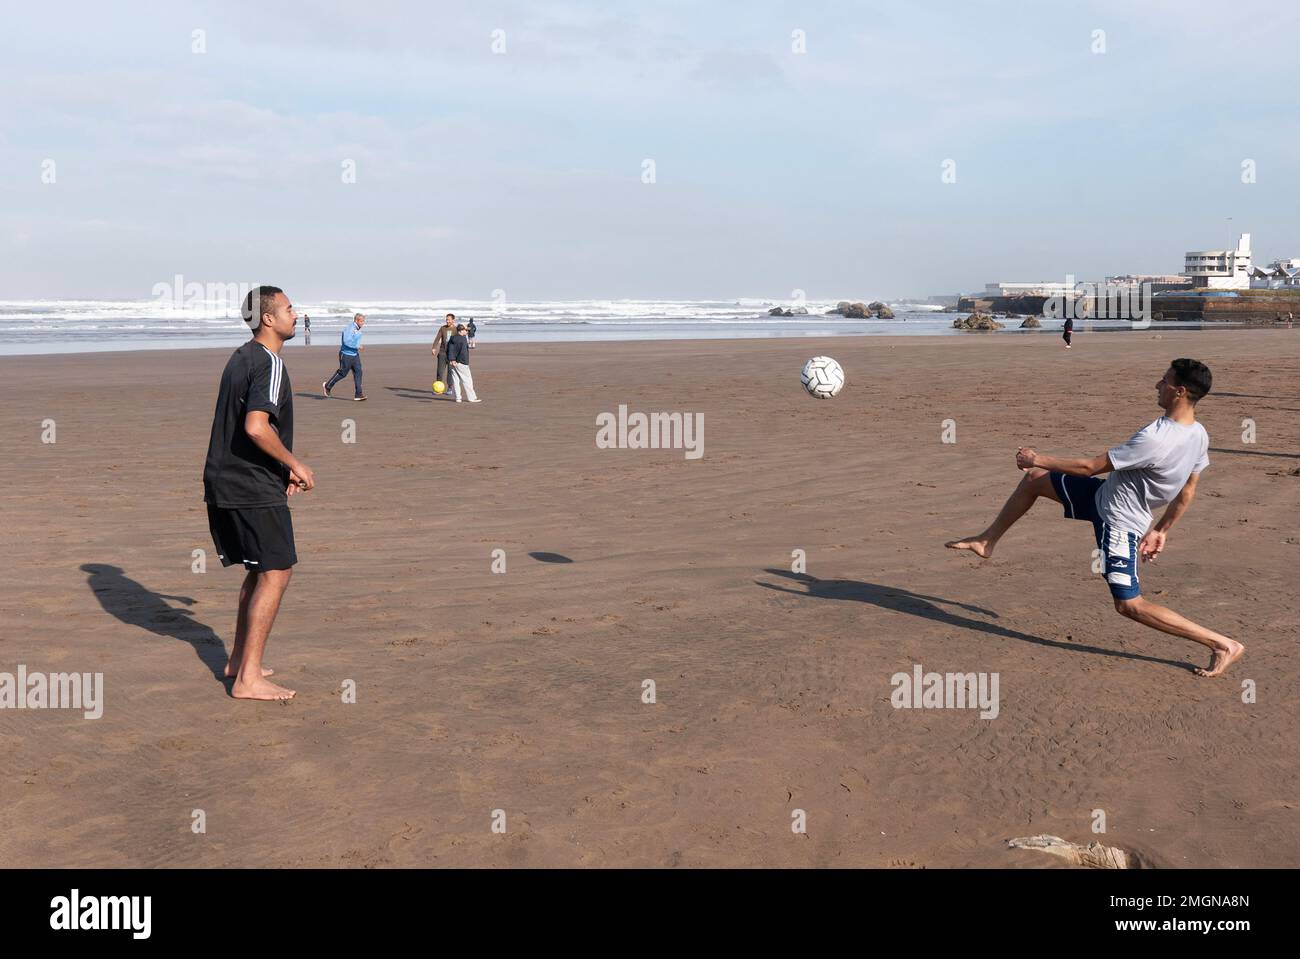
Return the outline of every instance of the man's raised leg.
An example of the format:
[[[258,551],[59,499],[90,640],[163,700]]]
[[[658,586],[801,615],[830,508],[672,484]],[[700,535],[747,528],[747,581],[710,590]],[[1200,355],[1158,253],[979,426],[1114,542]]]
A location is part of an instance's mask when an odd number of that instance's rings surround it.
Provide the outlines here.
[[[1208,668],[1195,668],[1195,674],[1206,677],[1215,677],[1223,674],[1227,668],[1244,654],[1245,648],[1244,644],[1196,624],[1170,609],[1151,602],[1140,596],[1127,600],[1115,599],[1115,609],[1124,616],[1142,624],[1166,633],[1188,639],[1211,648],[1213,657]]]
[[[292,569],[262,571],[257,575],[247,607],[245,637],[239,670],[230,694],[236,698],[267,700],[280,700],[292,698],[296,692],[268,681],[262,674],[262,656],[283,595],[291,577]]]
[[[950,541],[945,544],[948,548],[970,550],[982,558],[990,557],[996,544],[1009,528],[1030,509],[1039,496],[1060,502],[1053,488],[1047,471],[1035,468],[1027,471],[991,525],[979,535],[962,540]]]

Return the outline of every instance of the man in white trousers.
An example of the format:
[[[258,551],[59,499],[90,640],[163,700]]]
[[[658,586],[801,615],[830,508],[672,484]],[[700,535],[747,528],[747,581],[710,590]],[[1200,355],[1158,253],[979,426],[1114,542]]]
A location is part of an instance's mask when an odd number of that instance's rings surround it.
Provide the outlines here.
[[[469,361],[470,355],[466,325],[462,323],[456,327],[456,332],[448,342],[448,359],[454,400],[458,403],[462,401],[462,389],[470,403],[480,402],[475,392]]]

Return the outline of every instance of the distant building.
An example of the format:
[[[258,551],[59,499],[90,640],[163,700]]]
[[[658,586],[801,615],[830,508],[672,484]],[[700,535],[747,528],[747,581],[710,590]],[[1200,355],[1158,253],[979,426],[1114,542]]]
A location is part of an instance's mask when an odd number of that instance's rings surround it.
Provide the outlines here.
[[[984,297],[1004,297],[1024,295],[1055,297],[1072,297],[1077,295],[1076,284],[1059,282],[1000,282],[986,284]]]
[[[1283,260],[1276,260],[1263,267],[1253,267],[1250,273],[1250,287],[1264,289],[1300,289],[1300,257]]]
[[[1109,276],[1105,278],[1105,286],[1132,286],[1141,287],[1149,284],[1152,293],[1192,287],[1192,279],[1180,274],[1166,275],[1130,274],[1128,275]]]
[[[932,295],[926,298],[925,303],[930,305],[934,305],[946,308],[950,307],[955,308],[960,298],[960,294],[952,294],[950,295]]]
[[[1251,285],[1251,263],[1250,234],[1241,234],[1237,248],[1233,250],[1214,250],[1192,251],[1186,253],[1183,275],[1191,279],[1193,288],[1222,289],[1248,289]]]

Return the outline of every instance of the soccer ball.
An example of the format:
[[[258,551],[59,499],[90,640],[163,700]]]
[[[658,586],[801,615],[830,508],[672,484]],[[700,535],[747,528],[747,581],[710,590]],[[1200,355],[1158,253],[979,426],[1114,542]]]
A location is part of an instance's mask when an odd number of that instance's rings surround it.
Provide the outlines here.
[[[438,380],[432,384],[432,389],[434,393],[439,394],[445,393],[447,388],[445,382]]]
[[[828,356],[817,356],[809,360],[802,369],[801,382],[806,391],[815,398],[828,399],[838,394],[844,385],[845,379],[844,371],[838,362]]]

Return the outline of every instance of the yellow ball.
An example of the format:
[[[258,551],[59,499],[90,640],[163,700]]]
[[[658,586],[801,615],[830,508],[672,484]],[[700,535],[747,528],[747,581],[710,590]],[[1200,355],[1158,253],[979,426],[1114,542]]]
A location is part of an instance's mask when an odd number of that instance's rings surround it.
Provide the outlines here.
[[[445,393],[447,388],[445,383],[440,380],[436,380],[432,385],[433,392],[437,394]]]

